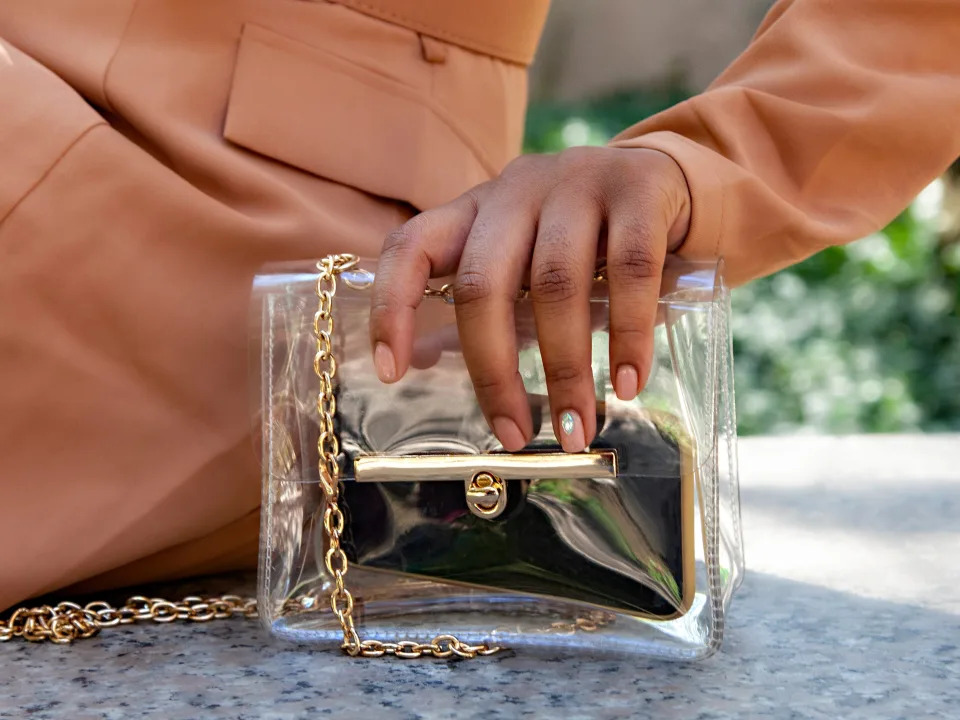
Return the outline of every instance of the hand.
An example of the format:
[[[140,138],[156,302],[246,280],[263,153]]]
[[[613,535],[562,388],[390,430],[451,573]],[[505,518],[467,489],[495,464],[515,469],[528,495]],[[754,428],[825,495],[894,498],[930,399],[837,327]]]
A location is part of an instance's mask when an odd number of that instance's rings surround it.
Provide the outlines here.
[[[610,297],[610,360],[617,397],[631,400],[645,384],[652,361],[654,324],[664,257],[683,241],[690,222],[690,196],[680,167],[668,155],[649,149],[574,148],[555,155],[528,155],[514,160],[498,178],[476,187],[450,203],[418,215],[386,237],[371,298],[371,338],[378,375],[384,383],[399,380],[411,364],[414,314],[429,279],[456,274],[453,289],[460,344],[481,408],[501,444],[509,451],[520,450],[532,437],[532,420],[518,368],[514,308],[518,293],[527,277],[546,377],[554,429],[564,451],[581,452],[595,435],[595,393],[592,375],[589,295],[596,266],[605,259]]]

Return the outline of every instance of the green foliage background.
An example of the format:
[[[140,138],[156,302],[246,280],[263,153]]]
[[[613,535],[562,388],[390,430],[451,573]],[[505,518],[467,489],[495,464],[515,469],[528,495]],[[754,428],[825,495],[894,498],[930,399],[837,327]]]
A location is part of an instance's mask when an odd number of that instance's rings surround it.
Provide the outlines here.
[[[881,232],[844,247],[831,248],[799,264],[735,290],[733,296],[738,422],[741,434],[765,434],[804,430],[832,433],[960,430],[960,239],[936,232],[936,220],[912,206]],[[539,102],[532,104],[527,117],[526,152],[555,152],[572,145],[602,144],[620,130],[687,97],[679,86],[622,93],[583,103]]]

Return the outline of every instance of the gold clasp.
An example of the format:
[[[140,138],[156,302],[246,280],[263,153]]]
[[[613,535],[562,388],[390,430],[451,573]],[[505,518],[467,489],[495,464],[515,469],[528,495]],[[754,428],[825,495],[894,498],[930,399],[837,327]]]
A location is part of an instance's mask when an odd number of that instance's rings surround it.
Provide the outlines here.
[[[507,485],[502,479],[488,472],[479,472],[471,479],[465,482],[466,491],[466,499],[468,507],[473,514],[484,519],[493,519],[503,513],[507,503]]]

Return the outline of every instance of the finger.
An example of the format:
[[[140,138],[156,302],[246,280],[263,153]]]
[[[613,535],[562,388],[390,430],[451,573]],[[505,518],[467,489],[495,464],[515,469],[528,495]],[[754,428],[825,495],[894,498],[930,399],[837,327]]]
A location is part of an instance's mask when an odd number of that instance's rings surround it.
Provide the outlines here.
[[[445,205],[420,214],[387,236],[378,264],[371,300],[370,336],[376,370],[381,382],[394,382],[404,375],[410,364],[414,331],[414,314],[421,301],[429,278],[450,274],[455,270],[466,238],[476,216],[478,197],[483,192],[476,189]]]
[[[515,305],[532,249],[539,199],[534,191],[522,192],[500,192],[482,206],[465,245],[454,287],[455,308],[463,356],[473,382],[478,402],[487,420],[505,450],[514,451],[522,449],[533,436],[533,425],[522,379],[520,375],[516,336]]]
[[[443,351],[459,351],[460,347],[459,337],[455,323],[451,323],[440,328],[418,335],[414,339],[411,360],[411,367],[422,369],[432,367],[439,361]]]
[[[591,323],[589,302],[596,259],[597,241],[602,223],[602,208],[594,199],[572,189],[558,188],[546,201],[541,213],[531,268],[531,296],[555,431],[563,449],[568,452],[580,452],[591,441],[596,431],[596,397],[591,364]]]
[[[461,352],[461,345],[456,324],[451,324],[423,334],[415,334],[410,364],[412,368],[423,369],[433,367],[440,359],[443,352],[448,351]],[[514,307],[515,323],[515,335],[518,352],[533,346],[537,343],[536,331],[532,311],[528,303]],[[606,328],[608,323],[608,315],[605,307],[597,305],[591,308],[592,325],[593,329]]]
[[[667,228],[662,207],[655,202],[634,199],[614,202],[608,214],[608,250],[607,273],[610,302],[610,366],[615,393],[622,400],[632,400],[646,384],[652,365],[654,335],[661,281],[667,246]]]

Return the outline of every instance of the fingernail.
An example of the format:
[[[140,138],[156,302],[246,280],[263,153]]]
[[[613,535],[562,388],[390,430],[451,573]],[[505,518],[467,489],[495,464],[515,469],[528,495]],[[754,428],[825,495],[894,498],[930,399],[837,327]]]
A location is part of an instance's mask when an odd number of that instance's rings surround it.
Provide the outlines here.
[[[636,368],[631,365],[625,364],[619,366],[617,370],[614,384],[617,397],[621,400],[627,401],[632,400],[637,396],[639,389],[639,377]]]
[[[502,416],[493,419],[492,424],[495,433],[505,450],[512,452],[519,451],[526,445],[526,441],[518,426],[512,419]]]
[[[574,410],[566,410],[560,414],[559,418],[560,434],[559,440],[564,451],[569,452],[580,452],[585,448],[586,444],[582,421],[580,415]]]
[[[396,381],[396,364],[394,356],[389,347],[384,342],[378,342],[375,347],[374,356],[374,362],[377,374],[380,380],[386,383],[390,383]]]

